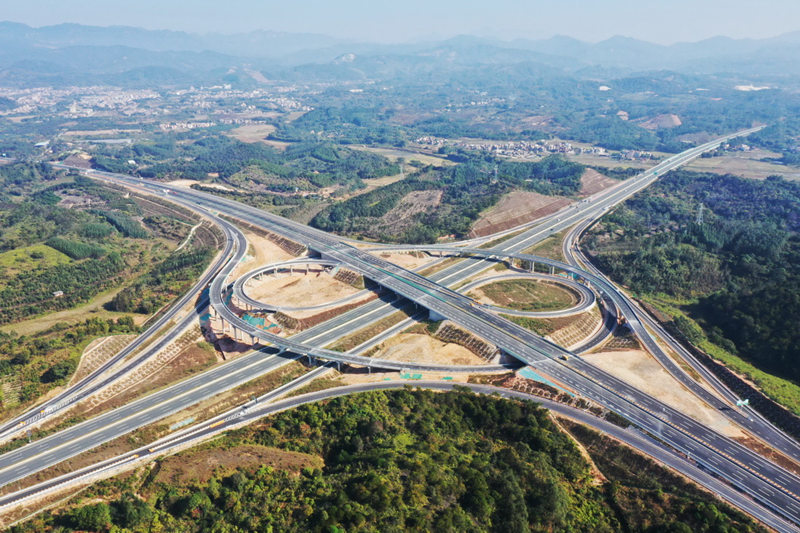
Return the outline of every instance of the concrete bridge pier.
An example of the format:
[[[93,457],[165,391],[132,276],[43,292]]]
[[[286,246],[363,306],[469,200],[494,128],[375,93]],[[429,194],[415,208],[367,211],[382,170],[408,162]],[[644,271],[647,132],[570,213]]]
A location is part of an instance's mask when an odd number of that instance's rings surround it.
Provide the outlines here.
[[[434,321],[442,321],[446,319],[446,318],[432,310],[429,309],[428,312],[429,316],[429,320]]]

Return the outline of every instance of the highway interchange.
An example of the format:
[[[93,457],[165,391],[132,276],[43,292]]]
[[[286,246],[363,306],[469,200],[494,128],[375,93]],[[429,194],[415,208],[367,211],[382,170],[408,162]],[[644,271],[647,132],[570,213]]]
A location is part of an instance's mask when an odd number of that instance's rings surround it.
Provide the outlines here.
[[[601,291],[604,300],[614,304],[650,351],[674,374],[691,389],[713,405],[724,403],[690,378],[661,349],[640,321],[640,312],[598,272],[588,272],[581,267],[518,253],[546,237],[581,222],[596,220],[603,212],[651,183],[663,173],[724,142],[727,137],[678,155],[605,193],[566,208],[492,248],[427,247],[445,253],[470,256],[426,278],[385,261],[338,238],[264,212],[204,194],[118,176],[94,173],[90,175],[161,194],[168,190],[170,200],[192,208],[217,222],[227,235],[226,266],[209,269],[203,284],[211,280],[209,296],[213,310],[234,329],[234,335],[249,335],[300,356],[379,368],[409,368],[381,360],[366,360],[354,353],[343,354],[320,348],[343,335],[342,326],[356,321],[360,325],[379,320],[397,309],[399,301],[374,300],[327,323],[324,328],[311,328],[289,339],[271,336],[241,320],[228,306],[225,296],[231,288],[228,277],[247,247],[241,232],[228,222],[215,218],[218,214],[255,225],[303,244],[329,261],[335,261],[430,311],[433,317],[449,319],[499,347],[503,351],[597,403],[615,411],[767,506],[773,513],[752,502],[717,491],[725,497],[777,529],[789,530],[776,513],[800,524],[799,481],[797,477],[733,441],[715,433],[690,418],[666,406],[555,345],[475,304],[449,288],[494,264],[480,259],[515,259],[546,265],[571,273]],[[269,355],[262,351],[243,356],[224,365],[218,375],[208,372],[0,456],[0,482],[1,486],[146,424],[277,368],[291,359],[284,354]],[[798,445],[760,418],[731,411],[735,421],[792,458],[800,457]],[[89,377],[80,389],[65,391],[56,403],[42,406],[0,428],[0,437],[56,412],[64,401],[78,401],[94,378],[93,388],[101,383],[99,374]],[[723,398],[730,401],[732,394],[722,390]],[[461,244],[477,245],[475,240]]]

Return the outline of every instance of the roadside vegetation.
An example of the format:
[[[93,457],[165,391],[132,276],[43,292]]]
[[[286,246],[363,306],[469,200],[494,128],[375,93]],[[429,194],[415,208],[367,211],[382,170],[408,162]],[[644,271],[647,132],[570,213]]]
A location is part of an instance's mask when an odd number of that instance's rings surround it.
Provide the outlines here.
[[[467,236],[481,212],[497,203],[502,195],[513,190],[528,190],[544,194],[575,195],[580,188],[580,177],[585,167],[557,156],[549,156],[535,163],[511,162],[467,152],[458,152],[449,156],[459,164],[449,167],[422,167],[405,180],[335,204],[324,209],[311,220],[310,224],[323,230],[391,242],[426,243],[445,237],[463,238]],[[417,193],[416,202],[407,202],[418,191],[428,191],[427,196]],[[422,198],[427,198],[427,206]]]
[[[173,251],[188,234],[195,221],[169,208],[96,183],[91,180],[50,170],[47,166],[20,163],[0,167],[0,282],[0,322],[4,331],[0,336],[0,408],[5,411],[24,407],[54,387],[65,384],[74,372],[83,349],[94,338],[111,334],[139,332],[138,323],[183,292],[209,262],[213,254],[214,236],[204,227],[180,252]],[[105,307],[109,311],[120,311],[109,318],[79,316],[30,333],[15,333],[14,324],[83,306],[112,291],[119,291]]]
[[[462,237],[468,234],[481,212],[496,204],[503,195],[514,190],[525,190],[547,195],[576,195],[580,189],[584,166],[554,154],[535,162],[517,162],[467,150],[447,148],[442,154],[451,164],[434,166],[411,160],[407,165],[403,161],[329,142],[303,140],[292,143],[283,151],[261,144],[248,144],[220,135],[210,135],[181,142],[174,136],[167,135],[150,142],[138,143],[124,147],[99,147],[94,149],[93,165],[99,169],[164,180],[181,179],[195,180],[193,187],[293,218],[308,221],[312,226],[337,233],[387,241],[425,243],[449,236]],[[370,190],[363,180],[399,175],[401,164],[407,177]],[[107,217],[109,222],[122,231],[132,226],[119,216]],[[135,169],[127,163],[136,160]]]
[[[797,326],[800,305],[800,185],[777,178],[758,181],[740,178],[678,171],[670,174],[604,218],[585,238],[584,243],[602,270],[672,316],[676,328],[689,340],[753,379],[768,394],[800,414],[800,350],[800,330]]]
[[[284,412],[261,423],[229,434],[208,445],[159,461],[156,466],[93,486],[59,511],[47,511],[10,530],[15,533],[56,530],[129,531],[329,531],[386,530],[523,532],[536,531],[734,532],[763,531],[745,516],[650,461],[611,440],[579,427],[572,429],[587,446],[606,479],[599,479],[571,439],[552,422],[546,411],[529,402],[510,401],[463,392],[440,393],[407,390],[361,394]],[[212,469],[187,467],[188,463],[200,464],[229,455],[237,456],[240,449],[245,457],[259,456],[258,465],[241,460]]]

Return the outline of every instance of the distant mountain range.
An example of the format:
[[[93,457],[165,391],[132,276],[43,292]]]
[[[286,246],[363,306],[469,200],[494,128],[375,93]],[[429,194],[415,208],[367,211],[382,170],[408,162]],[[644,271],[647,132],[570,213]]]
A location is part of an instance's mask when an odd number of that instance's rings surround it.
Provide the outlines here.
[[[252,77],[231,74],[245,68],[267,72],[273,77],[327,79],[345,79],[361,76],[390,78],[422,68],[428,71],[434,66],[452,67],[489,64],[498,65],[528,64],[580,78],[614,78],[644,71],[667,70],[689,75],[719,74],[764,83],[796,82],[800,77],[800,31],[760,40],[717,37],[697,42],[665,46],[625,37],[614,37],[598,43],[587,43],[564,35],[542,40],[524,40],[504,41],[466,36],[441,41],[390,45],[344,41],[322,35],[260,31],[232,35],[212,34],[206,35],[120,26],[101,27],[66,24],[36,28],[13,22],[0,22],[0,85],[105,83],[178,85],[190,83],[213,83],[226,79],[248,84],[257,83]]]

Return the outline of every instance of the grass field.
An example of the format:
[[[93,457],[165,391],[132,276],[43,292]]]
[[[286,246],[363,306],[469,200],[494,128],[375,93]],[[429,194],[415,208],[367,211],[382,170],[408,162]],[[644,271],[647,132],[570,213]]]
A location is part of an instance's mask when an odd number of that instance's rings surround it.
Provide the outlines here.
[[[475,290],[476,293],[481,293],[496,305],[507,308],[524,311],[546,311],[563,309],[575,303],[576,299],[572,292],[554,284],[527,280],[505,280],[489,284]]]
[[[790,180],[800,180],[800,168],[773,163],[762,159],[774,157],[780,157],[780,154],[759,150],[754,150],[749,152],[731,152],[719,157],[703,158],[696,159],[689,164],[685,168],[689,170],[722,174],[732,174],[746,178],[763,179],[771,175],[778,175]]]
[[[561,261],[565,260],[562,250],[562,244],[565,236],[569,229],[567,229],[549,237],[524,251],[526,253]]]
[[[504,318],[541,336],[545,336],[554,332],[556,328],[549,322],[545,320],[525,317],[506,315],[500,315]]]
[[[272,133],[276,130],[276,127],[270,124],[252,124],[250,125],[245,125],[231,130],[228,134],[232,137],[246,143],[261,142]]]
[[[408,161],[417,160],[426,165],[443,166],[454,165],[455,163],[446,159],[432,155],[419,152],[387,148],[373,147],[369,147],[362,145],[347,145],[349,148],[374,153],[388,158],[393,161],[402,158]]]
[[[141,324],[147,317],[138,314],[107,311],[103,306],[110,301],[124,287],[116,287],[96,295],[93,299],[86,303],[70,309],[49,313],[22,321],[0,326],[0,331],[7,332],[13,331],[21,335],[30,335],[47,329],[58,323],[66,323],[71,324],[78,323],[90,318],[115,319],[124,316],[133,316],[136,324]]]
[[[14,249],[0,254],[0,268],[5,269],[3,276],[0,277],[0,285],[3,285],[2,278],[6,278],[23,271],[49,267],[61,264],[69,263],[71,260],[68,256],[44,244],[37,244],[26,247]]]

